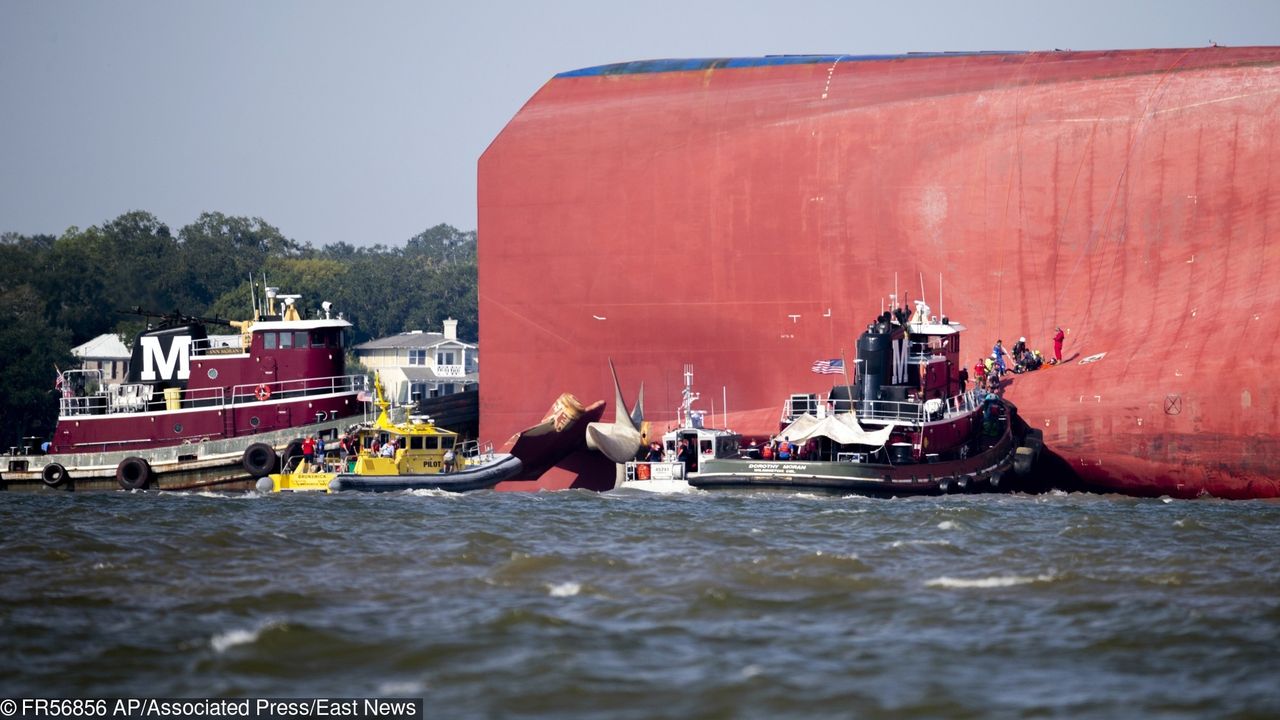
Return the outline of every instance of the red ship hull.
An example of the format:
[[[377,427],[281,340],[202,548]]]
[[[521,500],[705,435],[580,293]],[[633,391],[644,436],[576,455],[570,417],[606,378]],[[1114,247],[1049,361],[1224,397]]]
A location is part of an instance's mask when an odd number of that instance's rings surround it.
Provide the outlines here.
[[[899,281],[899,290],[967,323],[971,347],[1024,336],[1050,357],[1054,326],[1067,328],[1063,366],[1015,377],[1007,391],[1030,426],[1042,429],[1054,472],[1088,487],[1139,495],[1280,497],[1276,339],[1280,332],[1280,286],[1271,279],[1280,257],[1280,201],[1280,48],[1211,48],[1185,50],[1017,53],[881,58],[779,58],[639,64],[566,73],[548,82],[507,125],[479,163],[480,320],[487,372],[481,394],[482,436],[504,437],[528,425],[555,392],[609,398],[611,357],[625,383],[646,384],[646,416],[660,424],[673,418],[681,383],[672,368],[691,362],[728,408],[763,417],[790,392],[825,391],[831,380],[806,372],[816,358],[853,357],[854,339]]]

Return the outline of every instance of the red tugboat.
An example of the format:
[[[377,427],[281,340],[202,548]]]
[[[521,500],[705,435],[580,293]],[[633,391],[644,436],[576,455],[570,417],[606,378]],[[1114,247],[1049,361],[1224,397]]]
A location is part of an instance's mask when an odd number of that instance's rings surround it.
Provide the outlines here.
[[[736,433],[700,428],[667,433],[667,462],[627,462],[626,477],[640,487],[675,456],[675,438],[699,442],[688,466],[664,473],[662,477],[683,477],[694,488],[758,487],[819,489],[880,496],[937,495],[944,493],[1024,489],[1043,442],[1039,432],[1020,423],[1013,407],[986,388],[967,388],[961,383],[960,334],[964,326],[930,316],[928,306],[916,301],[915,315],[882,313],[859,338],[854,376],[833,387],[825,399],[814,392],[788,396],[778,432],[758,448],[741,446]],[[843,373],[843,360],[829,363]],[[718,437],[731,438],[731,442],[716,442]]]
[[[252,489],[256,480],[279,468],[278,451],[304,434],[335,439],[340,428],[362,417],[364,407],[358,396],[365,388],[365,376],[345,373],[346,320],[332,317],[325,302],[323,316],[305,320],[297,310],[298,295],[281,295],[267,287],[265,300],[250,321],[208,320],[174,313],[160,317],[159,325],[140,334],[133,345],[128,379],[120,385],[104,385],[98,371],[72,371],[60,375],[59,419],[44,455],[10,454],[0,474],[0,487],[7,489],[145,489],[186,490],[204,488],[223,490]],[[239,335],[209,337],[207,325],[220,322],[239,329]]]
[[[965,327],[929,315],[928,306],[919,301],[913,318],[883,313],[859,336],[853,380],[834,386],[825,399],[811,393],[791,395],[785,404],[778,434],[766,441],[771,457],[735,452],[699,458],[697,467],[685,475],[694,488],[754,487],[815,489],[886,496],[933,494],[972,491],[1005,491],[1026,486],[1017,481],[1029,474],[1043,444],[1038,432],[1018,422],[1015,408],[990,391],[962,386],[959,334]]]

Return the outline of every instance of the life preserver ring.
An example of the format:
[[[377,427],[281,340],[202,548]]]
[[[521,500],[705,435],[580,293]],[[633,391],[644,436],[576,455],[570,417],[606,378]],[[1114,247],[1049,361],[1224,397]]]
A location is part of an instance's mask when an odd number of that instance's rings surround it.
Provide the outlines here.
[[[146,459],[140,457],[130,456],[121,461],[117,468],[116,475],[117,482],[122,489],[129,490],[139,490],[144,489],[149,485],[152,478],[152,469]]]
[[[255,388],[254,394],[257,400],[262,401],[268,400],[271,396],[271,389],[265,384],[260,384]]]
[[[242,468],[253,478],[262,478],[275,472],[278,458],[273,447],[265,443],[257,442],[247,447],[242,457]]]
[[[66,483],[70,476],[63,465],[55,462],[47,465],[43,468],[41,475],[42,482],[47,486],[53,488],[59,487]]]

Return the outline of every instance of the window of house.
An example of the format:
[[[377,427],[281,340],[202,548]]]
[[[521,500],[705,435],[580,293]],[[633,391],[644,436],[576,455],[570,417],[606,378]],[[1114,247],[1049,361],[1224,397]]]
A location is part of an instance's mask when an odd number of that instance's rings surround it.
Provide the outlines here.
[[[412,383],[410,386],[410,401],[415,403],[421,400],[425,397],[430,397],[427,383]]]
[[[451,366],[457,364],[455,360],[455,351],[451,350],[438,350],[436,356],[436,364],[442,366],[446,365]]]
[[[427,363],[427,349],[418,348],[409,350],[409,360],[408,364],[412,366],[425,366]]]

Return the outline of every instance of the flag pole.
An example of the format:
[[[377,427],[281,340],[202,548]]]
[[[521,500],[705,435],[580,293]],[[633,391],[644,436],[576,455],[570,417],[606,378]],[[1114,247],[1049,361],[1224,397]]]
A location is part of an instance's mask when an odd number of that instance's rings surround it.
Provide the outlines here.
[[[853,412],[853,398],[851,386],[848,375],[848,369],[843,350],[843,347],[841,350],[841,369],[845,382],[849,405],[849,412]],[[835,409],[833,406],[833,412]]]

